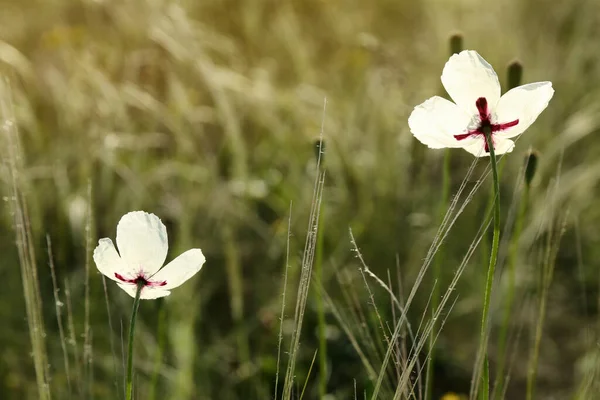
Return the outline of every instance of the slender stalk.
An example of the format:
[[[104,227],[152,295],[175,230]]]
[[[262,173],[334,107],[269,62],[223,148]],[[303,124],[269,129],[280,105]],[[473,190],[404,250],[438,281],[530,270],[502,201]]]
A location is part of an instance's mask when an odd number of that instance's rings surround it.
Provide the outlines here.
[[[508,287],[504,309],[503,321],[499,337],[498,350],[498,358],[495,390],[494,388],[495,397],[502,393],[505,379],[504,369],[506,360],[505,353],[507,339],[514,298],[516,281],[516,262],[518,254],[518,246],[525,218],[529,196],[529,185],[525,184],[523,190],[519,211],[516,221],[514,231],[511,240],[511,244],[509,252],[508,267]]]
[[[85,235],[86,251],[85,266],[84,319],[84,327],[83,366],[85,381],[85,388],[84,392],[91,398],[91,388],[93,384],[92,379],[92,353],[90,319],[90,268],[92,249],[92,215],[91,206],[92,192],[91,181],[88,180],[87,197],[87,208],[86,212],[87,216],[85,228],[86,236]]]
[[[491,129],[486,127],[484,130],[486,143],[489,149],[493,180],[494,195],[495,199],[494,203],[493,226],[493,237],[489,264],[487,273],[483,307],[480,340],[480,356],[483,357],[482,373],[483,379],[482,399],[487,400],[489,397],[489,367],[487,355],[487,325],[489,314],[492,287],[494,278],[499,246],[500,230],[500,196],[498,172],[494,147],[491,135]]]
[[[59,287],[57,282],[55,265],[54,264],[50,235],[46,234],[46,239],[48,254],[49,265],[50,269],[55,303],[56,317],[58,325],[59,334],[63,357],[65,371],[67,382],[68,398],[71,400],[72,396],[71,377],[69,359],[67,347],[67,341],[63,326],[62,307],[63,303],[60,301],[59,292]]]
[[[104,275],[103,274],[102,280],[105,302],[107,312],[107,316],[109,328],[110,336],[110,346],[113,360],[114,374],[115,394],[119,392],[119,367],[117,355],[114,344],[113,334],[114,330],[113,328],[112,319],[107,287],[106,282]]]
[[[435,359],[435,349],[434,349],[436,333],[436,321],[433,319],[433,325],[430,333],[428,346],[429,350],[429,356],[427,360],[426,373],[426,392],[425,399],[429,400],[433,398],[433,390],[434,372],[433,368]],[[442,197],[439,206],[439,212],[440,224],[444,218],[448,204],[448,200],[450,195],[450,149],[446,149],[444,154],[443,167]],[[439,303],[439,293],[441,273],[441,265],[444,259],[443,247],[440,247],[436,255],[433,265],[433,276],[434,280],[432,297],[431,298],[431,313],[432,319],[435,314]]]
[[[326,397],[327,389],[327,378],[328,374],[327,365],[327,351],[326,328],[326,322],[322,291],[324,283],[322,266],[323,258],[323,244],[324,234],[322,229],[317,232],[317,240],[315,252],[315,262],[314,266],[316,279],[319,283],[319,288],[315,292],[315,297],[317,312],[318,323],[319,357],[319,394],[320,398]],[[319,216],[319,225],[323,227],[323,219],[324,209],[322,204]]]
[[[528,366],[526,392],[526,400],[534,400],[535,386],[539,361],[540,349],[544,323],[546,317],[548,294],[553,277],[556,260],[561,239],[565,231],[565,226],[568,220],[568,215],[564,215],[561,222],[556,226],[550,225],[548,229],[547,247],[545,252],[540,285],[541,290],[539,303],[538,314],[533,341],[533,348],[530,355]]]
[[[22,171],[26,169],[15,115],[11,89],[9,80],[0,76],[0,128],[2,143],[2,165],[7,171],[7,187],[13,221],[22,280],[27,324],[28,324],[32,359],[38,391],[38,395],[41,400],[47,400],[51,399],[48,356],[46,344],[41,294],[36,261],[35,246],[37,238],[33,235],[26,194],[29,181],[25,174],[21,175]]]
[[[327,391],[327,379],[328,375],[327,360],[326,320],[325,313],[323,295],[324,286],[323,275],[323,270],[324,236],[323,227],[317,233],[314,267],[315,279],[318,283],[318,288],[314,293],[314,299],[316,304],[319,347],[318,345],[319,361],[319,398],[325,398]],[[324,155],[325,143],[321,137],[316,142],[315,148],[317,167],[317,171],[320,172],[324,170]],[[322,203],[318,223],[320,227],[324,226],[324,221],[325,207]]]
[[[67,325],[68,337],[67,341],[72,347],[72,349],[75,365],[79,367],[80,361],[77,339],[74,322],[73,311],[69,281],[65,279],[64,283],[67,314]],[[73,368],[74,375],[73,380],[77,386],[77,390],[80,398],[84,398],[83,394],[83,390],[81,386],[81,381],[80,368]]]
[[[292,202],[290,202],[287,231],[286,244],[286,251],[284,271],[281,312],[279,322],[278,344],[276,373],[275,384],[274,400],[277,400],[280,367],[281,355],[281,350],[283,338],[283,324],[285,316],[286,295],[287,289],[289,265],[290,242],[291,230]]]
[[[251,361],[250,356],[250,348],[247,334],[247,330],[244,324],[244,299],[243,295],[244,289],[244,280],[241,262],[241,257],[235,235],[235,227],[232,223],[223,225],[222,234],[222,238],[225,248],[225,260],[228,284],[231,302],[231,316],[235,325],[235,332],[238,354],[242,365],[250,365]]]
[[[140,299],[141,291],[144,286],[144,282],[140,281],[137,285],[136,297],[135,297],[133,305],[129,331],[128,344],[127,372],[126,385],[126,400],[132,400],[133,388],[133,349],[134,335],[135,325]]]

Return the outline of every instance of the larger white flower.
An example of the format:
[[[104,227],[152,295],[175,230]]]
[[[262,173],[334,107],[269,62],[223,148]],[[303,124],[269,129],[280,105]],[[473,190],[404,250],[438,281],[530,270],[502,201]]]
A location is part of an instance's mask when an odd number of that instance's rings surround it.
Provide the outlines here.
[[[141,299],[154,299],[169,295],[171,289],[178,287],[198,272],[206,260],[200,249],[192,249],[185,252],[162,268],[167,255],[168,245],[166,228],[156,215],[140,211],[135,211],[124,215],[118,223],[116,240],[120,255],[116,250],[111,239],[107,238],[100,239],[98,245],[94,251],[93,257],[99,271],[107,277],[117,282],[120,287],[131,296],[135,298],[138,283],[144,283],[140,296]]]
[[[490,154],[484,134],[485,129],[490,131],[496,155],[511,152],[515,143],[510,139],[524,132],[547,106],[554,93],[551,82],[538,82],[517,87],[500,96],[501,90],[497,75],[490,64],[485,61],[476,51],[466,50],[450,57],[443,70],[441,80],[446,90],[455,103],[438,96],[433,97],[415,107],[408,121],[411,132],[421,142],[431,148],[463,148],[476,156],[485,156]]]

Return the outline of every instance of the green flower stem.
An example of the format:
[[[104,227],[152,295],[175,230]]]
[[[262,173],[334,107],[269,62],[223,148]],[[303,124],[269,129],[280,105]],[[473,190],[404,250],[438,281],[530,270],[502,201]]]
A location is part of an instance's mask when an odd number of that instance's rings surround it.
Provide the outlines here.
[[[133,388],[133,349],[134,335],[135,325],[140,299],[141,291],[144,286],[144,282],[137,282],[137,289],[136,294],[133,305],[129,331],[128,344],[127,370],[126,387],[126,400],[132,400]]]
[[[481,355],[483,358],[482,372],[483,380],[483,394],[482,399],[487,400],[489,397],[489,374],[487,352],[487,325],[489,313],[491,294],[497,259],[499,246],[500,230],[500,196],[498,172],[494,147],[491,135],[491,128],[484,127],[485,139],[489,149],[493,180],[494,195],[493,234],[492,245],[489,264],[487,274],[482,317],[480,344]]]
[[[448,205],[450,194],[450,183],[451,179],[450,170],[451,167],[450,162],[451,149],[446,149],[444,154],[443,167],[442,197],[439,206],[439,213],[440,223],[443,219]],[[433,368],[435,359],[435,346],[436,326],[435,319],[429,337],[429,356],[427,360],[426,373],[426,392],[425,399],[429,400],[433,399],[433,392],[434,372]],[[433,262],[433,272],[434,282],[433,291],[431,299],[431,313],[432,319],[438,307],[440,294],[441,266],[444,260],[444,250],[441,246]]]

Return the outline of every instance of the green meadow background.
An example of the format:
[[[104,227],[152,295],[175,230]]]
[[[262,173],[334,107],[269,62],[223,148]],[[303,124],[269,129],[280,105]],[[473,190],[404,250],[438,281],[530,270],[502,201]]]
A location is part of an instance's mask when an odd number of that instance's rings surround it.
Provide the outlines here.
[[[511,0],[492,1],[318,0],[0,0],[1,195],[0,246],[0,393],[1,399],[122,399],[126,341],[132,299],[97,271],[90,256],[99,238],[114,237],[119,217],[133,209],[156,213],[168,228],[171,259],[191,247],[200,247],[208,260],[200,273],[165,299],[141,302],[135,342],[136,399],[300,399],[370,399],[379,386],[378,398],[467,399],[471,391],[491,237],[487,225],[492,185],[488,158],[477,160],[463,150],[429,150],[411,136],[406,120],[415,105],[436,94],[444,95],[439,78],[450,53],[449,37],[461,34],[464,48],[476,50],[495,67],[505,91],[508,64],[518,59],[523,67],[523,83],[550,80],[557,91],[548,108],[518,141],[513,153],[500,160],[502,239],[488,336],[491,382],[508,374],[493,398],[599,399],[600,204],[597,198],[600,160],[600,1]],[[538,150],[538,169],[526,196],[523,184],[524,161],[530,148]],[[459,216],[446,226],[444,244],[429,252],[446,211]],[[425,327],[444,294],[449,297],[435,317],[433,352]],[[390,342],[413,288],[405,322],[395,342]],[[324,155],[317,168],[318,140],[322,131]],[[429,353],[433,380],[424,384]],[[512,312],[506,317],[506,298],[512,298]],[[394,350],[390,363],[383,362],[388,348]],[[303,315],[296,317],[297,304],[306,304]]]

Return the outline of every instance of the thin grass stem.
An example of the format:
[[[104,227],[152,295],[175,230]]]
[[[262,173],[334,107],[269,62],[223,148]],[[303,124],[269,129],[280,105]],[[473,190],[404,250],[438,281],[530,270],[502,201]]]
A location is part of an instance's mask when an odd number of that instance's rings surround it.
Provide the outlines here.
[[[493,237],[489,263],[486,280],[480,338],[480,355],[483,361],[482,370],[483,383],[481,399],[486,400],[489,398],[489,366],[487,354],[487,329],[492,288],[498,254],[500,234],[500,194],[498,172],[494,147],[491,135],[491,128],[484,128],[486,142],[489,149],[491,166],[493,179],[494,197],[495,197],[493,219]]]
[[[52,246],[50,236],[46,234],[46,239],[49,262],[55,303],[56,317],[58,326],[64,366],[67,383],[68,398],[70,399],[72,395],[71,377],[69,360],[67,348],[67,342],[62,319],[62,308],[63,304],[60,300],[58,283],[56,275],[56,271],[54,263],[54,259],[52,251]]]
[[[79,395],[83,398],[83,394],[81,385],[81,381],[80,368],[81,370],[79,351],[77,341],[77,337],[75,332],[74,317],[71,298],[71,294],[70,287],[68,279],[65,279],[64,283],[65,293],[65,298],[67,310],[68,343],[73,347],[73,354],[74,360],[76,367],[73,371],[73,380],[76,384]]]
[[[306,390],[309,379],[312,372],[313,367],[316,359],[318,350],[316,350],[313,356],[307,375],[306,379],[303,386],[302,391],[300,394],[299,399],[300,400],[302,399]]]
[[[439,205],[439,215],[440,221],[443,221],[448,205],[450,193],[450,154],[451,149],[446,149],[444,154],[443,169],[442,196]],[[435,320],[430,334],[428,346],[430,355],[427,360],[426,373],[425,377],[426,387],[425,400],[433,399],[433,388],[434,372],[433,367],[435,359],[434,343],[435,339]],[[432,319],[439,302],[439,292],[441,276],[441,266],[444,259],[443,248],[441,246],[435,257],[433,267],[433,279],[434,283],[433,288],[431,306],[431,311]]]
[[[141,291],[144,286],[144,282],[140,281],[137,284],[137,288],[132,310],[128,340],[127,372],[126,385],[126,400],[132,400],[133,390],[133,348],[135,325],[140,299]]]
[[[104,275],[102,275],[103,292],[104,294],[105,302],[107,313],[107,317],[109,328],[110,336],[110,345],[113,362],[114,375],[115,377],[114,382],[116,393],[120,392],[119,387],[119,380],[118,378],[119,374],[118,365],[118,361],[114,343],[114,331],[112,322],[112,318],[109,300],[108,293],[108,289],[106,283],[106,279]]]
[[[504,308],[504,313],[498,341],[498,355],[496,381],[493,398],[496,398],[503,390],[505,384],[504,375],[506,347],[514,300],[515,296],[516,276],[516,262],[518,254],[519,243],[527,209],[527,205],[529,200],[529,185],[525,185],[521,196],[519,209],[512,237],[509,251],[508,268],[508,286]]]
[[[327,367],[327,351],[326,328],[326,323],[324,306],[324,302],[322,297],[323,283],[322,261],[323,257],[323,241],[324,235],[322,229],[317,234],[317,240],[315,252],[315,263],[314,267],[316,280],[320,282],[319,289],[314,292],[315,297],[318,324],[319,356],[319,394],[321,398],[325,396],[327,392],[327,378],[328,374]],[[323,218],[323,205],[321,205],[321,213],[319,214],[320,220],[319,225],[322,226]]]
[[[325,209],[322,203],[318,223],[321,228],[317,233],[317,238],[315,252],[315,259],[314,266],[315,278],[320,284],[314,292],[314,297],[316,305],[318,337],[319,344],[318,348],[319,358],[319,381],[318,385],[320,398],[323,398],[327,392],[327,379],[328,375],[327,358],[326,320],[325,315],[323,295],[322,296],[324,282],[323,281],[323,270],[322,266],[323,262],[324,230],[323,232],[324,213]],[[317,165],[323,169],[323,141],[320,139],[318,147]]]
[[[274,400],[277,400],[278,395],[279,379],[281,356],[281,351],[283,339],[283,327],[285,315],[286,296],[287,288],[289,264],[290,244],[291,228],[292,204],[290,201],[286,241],[286,253],[284,271],[284,275],[282,297],[282,303],[280,317],[280,322],[278,336],[278,342],[277,359]]]
[[[88,179],[87,192],[87,211],[86,209],[87,219],[85,229],[86,256],[85,257],[85,281],[84,285],[85,289],[84,296],[84,340],[83,355],[85,383],[85,391],[88,396],[91,396],[92,380],[92,359],[90,313],[90,269],[92,249],[92,202],[92,188],[91,181]]]
[[[535,328],[534,340],[528,367],[526,393],[526,400],[534,400],[535,386],[537,375],[537,370],[539,362],[541,342],[543,330],[547,309],[548,294],[553,277],[556,260],[561,239],[564,233],[568,215],[564,215],[557,226],[550,226],[544,257],[542,272],[540,279],[540,298],[538,306],[538,315]]]

